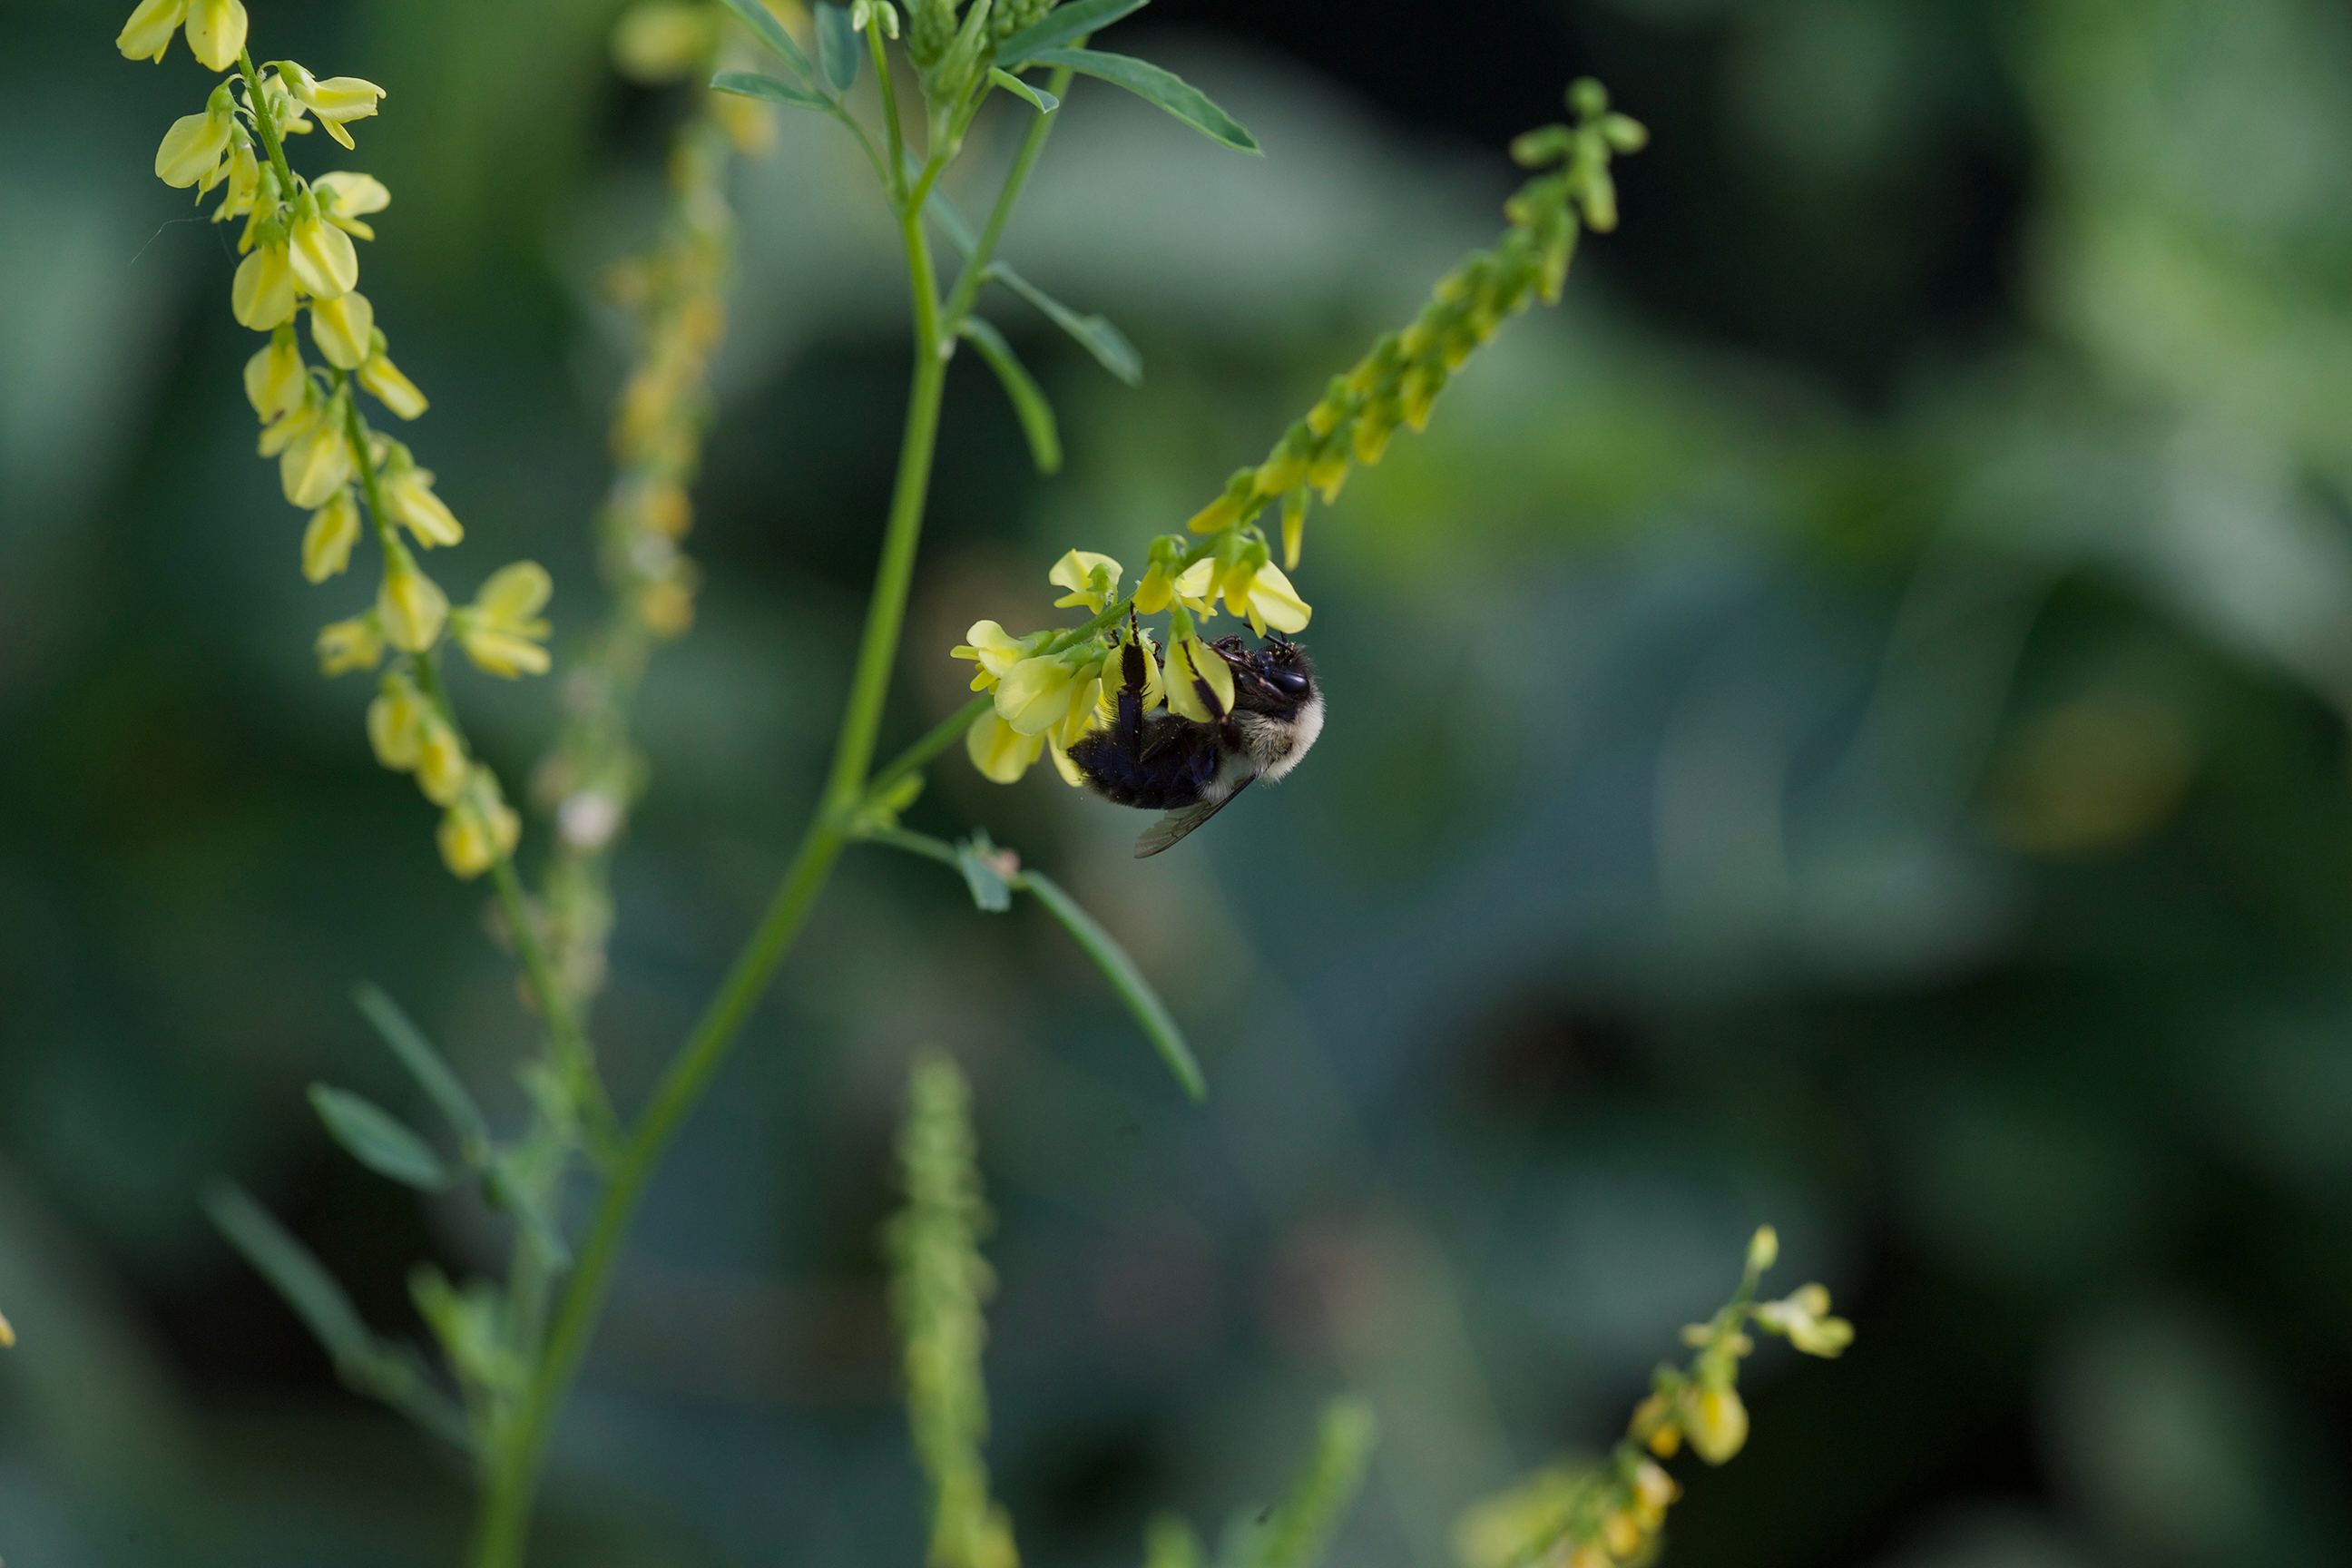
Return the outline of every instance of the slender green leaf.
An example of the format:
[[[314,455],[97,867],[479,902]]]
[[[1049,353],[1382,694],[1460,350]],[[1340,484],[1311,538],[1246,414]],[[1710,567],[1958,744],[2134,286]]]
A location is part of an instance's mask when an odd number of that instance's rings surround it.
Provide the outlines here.
[[[511,1215],[551,1266],[558,1270],[569,1268],[572,1255],[556,1223],[520,1176],[509,1157],[496,1160],[487,1173],[487,1187],[493,1201]]]
[[[1357,1495],[1378,1432],[1370,1407],[1360,1400],[1343,1399],[1326,1406],[1314,1449],[1285,1498],[1258,1527],[1247,1532],[1223,1556],[1222,1568],[1316,1568]]]
[[[353,993],[353,1002],[443,1114],[465,1145],[467,1159],[478,1163],[487,1152],[489,1135],[485,1115],[449,1066],[412,1021],[385,993],[373,984],[362,984]]]
[[[953,846],[953,862],[964,877],[977,908],[986,912],[1003,912],[1011,907],[1011,888],[998,860],[1001,853],[985,834],[979,832]]]
[[[804,81],[814,81],[815,74],[806,55],[761,0],[719,0],[725,6],[743,22],[759,39],[791,66]],[[738,90],[721,87],[719,90]]]
[[[987,277],[1014,291],[1080,343],[1106,369],[1130,387],[1139,384],[1143,374],[1139,353],[1113,323],[1098,314],[1082,316],[1032,284],[1003,262],[991,263]]]
[[[1055,414],[1043,391],[1022,364],[1008,343],[992,325],[980,318],[969,316],[960,324],[960,333],[971,342],[996,374],[1013,404],[1038,472],[1050,475],[1058,471],[1062,462],[1062,451]],[[981,907],[1003,909],[1004,904],[992,906],[983,900]]]
[[[836,94],[848,92],[857,79],[864,46],[853,25],[847,9],[822,2],[814,6],[815,31],[818,57],[824,78]]]
[[[999,63],[1014,67],[1033,60],[1039,51],[1072,43],[1139,10],[1149,0],[1074,0],[1060,5],[1038,22],[1005,39],[997,49]]]
[[[315,1257],[241,1187],[222,1178],[210,1184],[202,1205],[218,1229],[278,1290],[338,1363],[362,1362],[378,1350],[377,1339],[359,1317],[348,1296]]]
[[[312,1105],[331,1133],[358,1162],[385,1177],[424,1190],[438,1190],[450,1184],[450,1174],[437,1153],[412,1129],[359,1095],[321,1084],[313,1084],[309,1091]]]
[[[1024,871],[1017,885],[1037,897],[1110,982],[1189,1097],[1198,1101],[1206,1098],[1205,1079],[1181,1033],[1159,996],[1118,943],[1056,884],[1038,871]]]
[[[1059,107],[1060,100],[1054,94],[1041,88],[1036,88],[1002,69],[992,68],[989,73],[992,82],[1028,102],[1041,113],[1051,113]]]
[[[1142,97],[1220,143],[1243,153],[1258,153],[1262,151],[1248,132],[1196,89],[1166,69],[1130,57],[1081,48],[1051,48],[1032,52],[1025,63],[1068,68],[1112,83]]]
[[[829,113],[835,112],[835,106],[822,95],[787,84],[759,73],[724,70],[711,78],[710,87],[715,90]]]

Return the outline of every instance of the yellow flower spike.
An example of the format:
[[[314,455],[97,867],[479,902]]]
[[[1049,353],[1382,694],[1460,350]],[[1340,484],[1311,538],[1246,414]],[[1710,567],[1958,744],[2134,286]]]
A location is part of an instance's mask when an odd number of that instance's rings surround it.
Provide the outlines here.
[[[186,37],[191,50],[208,69],[224,72],[236,64],[246,45],[248,20],[240,0],[190,0],[185,23]]]
[[[450,725],[427,705],[418,725],[416,759],[414,770],[419,788],[434,805],[447,806],[457,802],[468,782],[470,766],[462,743]]]
[[[212,93],[204,111],[177,119],[161,140],[153,166],[158,178],[173,188],[186,188],[203,182],[207,190],[231,142],[236,116],[226,82]]]
[[[323,506],[331,496],[352,479],[354,468],[351,446],[341,426],[339,404],[331,401],[326,410],[302,433],[285,447],[279,458],[281,484],[289,503],[307,510]]]
[[[994,620],[984,620],[974,623],[967,631],[967,642],[950,650],[951,658],[975,660],[980,667],[970,686],[975,691],[991,689],[1036,645],[1037,637],[1013,638]]]
[[[321,674],[330,678],[358,669],[373,668],[381,662],[384,644],[376,622],[372,616],[359,616],[329,625],[319,632],[314,647],[320,661]]]
[[[1327,505],[1336,500],[1349,473],[1349,453],[1353,431],[1340,430],[1335,433],[1310,462],[1306,478],[1307,483],[1314,488]],[[1295,565],[1295,559],[1288,563]]]
[[[375,115],[378,100],[386,96],[385,89],[362,79],[344,77],[319,80],[299,65],[286,60],[276,65],[289,94],[325,126],[330,135],[348,150],[355,145],[344,125],[346,121]]]
[[[1124,572],[1120,563],[1112,557],[1097,552],[1071,549],[1059,560],[1049,573],[1049,583],[1072,591],[1054,603],[1055,608],[1065,608],[1084,605],[1098,614],[1117,595],[1118,584]]]
[[[407,527],[424,547],[457,544],[464,537],[463,527],[432,489],[433,472],[415,467],[404,447],[394,446],[392,459],[381,475],[381,487],[389,521]]]
[[[1748,1432],[1748,1415],[1736,1388],[1695,1386],[1685,1390],[1681,1402],[1681,1424],[1694,1450],[1707,1464],[1719,1466],[1736,1456],[1744,1445]]]
[[[1023,658],[1006,670],[995,690],[994,708],[998,716],[1024,736],[1041,735],[1066,718],[1077,691],[1077,672],[1060,654]]]
[[[415,419],[430,406],[423,393],[385,356],[383,334],[379,331],[372,334],[370,353],[355,373],[360,385],[377,398],[388,411],[404,421]]]
[[[361,535],[362,521],[358,504],[348,485],[337,490],[311,517],[302,542],[301,561],[303,574],[311,584],[318,584],[346,570],[352,550]]]
[[[327,362],[340,370],[357,370],[368,360],[374,332],[373,306],[364,296],[352,289],[335,298],[314,300],[310,310],[312,341]]]
[[[125,58],[162,61],[172,37],[186,18],[188,0],[141,0],[115,40],[118,47]]]
[[[1170,711],[1183,717],[1208,722],[1215,717],[1202,700],[1196,682],[1207,685],[1223,712],[1231,712],[1234,698],[1232,672],[1223,657],[1195,636],[1188,634],[1176,640],[1170,658],[1164,691]]]
[[[270,342],[248,360],[244,372],[244,386],[249,400],[265,426],[281,419],[301,408],[310,384],[290,324],[274,331]]]
[[[1018,781],[1041,754],[1046,741],[1043,733],[1024,735],[1015,731],[992,710],[980,714],[965,733],[966,752],[977,770],[990,781],[1008,784]]]
[[[232,305],[236,321],[256,331],[268,331],[291,320],[297,305],[296,279],[287,244],[264,242],[245,257],[233,279]]]
[[[447,616],[447,600],[438,586],[406,560],[404,554],[389,564],[378,594],[377,615],[386,640],[404,652],[422,653],[436,642]]]
[[[373,227],[360,219],[365,215],[383,210],[391,201],[390,192],[381,182],[364,173],[335,172],[320,175],[310,184],[322,217],[333,226],[362,239],[374,239]]]
[[[428,706],[422,693],[405,674],[395,671],[385,675],[367,711],[366,723],[372,749],[382,766],[401,773],[415,768],[422,753],[424,730]]]
[[[302,289],[320,300],[337,299],[355,285],[359,270],[356,251],[350,236],[326,220],[312,192],[305,192],[297,196],[288,237],[288,257],[295,279]]]

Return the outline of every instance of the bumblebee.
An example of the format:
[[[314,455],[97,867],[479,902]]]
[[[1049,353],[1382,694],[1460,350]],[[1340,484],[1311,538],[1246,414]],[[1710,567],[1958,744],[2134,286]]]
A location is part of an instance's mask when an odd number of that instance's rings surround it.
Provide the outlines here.
[[[1095,793],[1116,804],[1166,813],[1137,839],[1134,854],[1139,858],[1156,855],[1186,837],[1260,778],[1275,783],[1289,773],[1314,744],[1324,724],[1325,706],[1307,652],[1276,634],[1257,650],[1246,649],[1239,635],[1222,637],[1206,645],[1225,661],[1233,679],[1233,703],[1228,710],[1206,681],[1192,676],[1194,689],[1211,718],[1203,721],[1167,711],[1145,713],[1145,691],[1150,666],[1133,629],[1114,658],[1119,675],[1112,722],[1088,733],[1069,748],[1069,758]],[[1171,661],[1167,679],[1179,679],[1180,665]]]

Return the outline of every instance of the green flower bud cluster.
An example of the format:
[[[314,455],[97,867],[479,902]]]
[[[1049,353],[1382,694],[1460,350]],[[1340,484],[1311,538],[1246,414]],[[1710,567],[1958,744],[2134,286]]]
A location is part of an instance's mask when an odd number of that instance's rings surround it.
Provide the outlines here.
[[[1572,85],[1567,97],[1579,123],[1539,128],[1515,139],[1512,156],[1524,167],[1544,169],[1505,204],[1511,227],[1494,249],[1475,254],[1441,279],[1417,320],[1403,331],[1384,335],[1351,371],[1332,379],[1323,398],[1285,433],[1262,463],[1232,474],[1222,494],[1189,521],[1195,533],[1219,533],[1248,524],[1269,504],[1281,500],[1285,565],[1297,567],[1312,491],[1328,504],[1336,499],[1353,464],[1376,465],[1400,424],[1420,431],[1451,377],[1503,321],[1538,300],[1557,303],[1580,226],[1605,232],[1616,224],[1616,202],[1609,168],[1612,155],[1640,150],[1647,137],[1640,123],[1609,110],[1606,90],[1587,78]]]

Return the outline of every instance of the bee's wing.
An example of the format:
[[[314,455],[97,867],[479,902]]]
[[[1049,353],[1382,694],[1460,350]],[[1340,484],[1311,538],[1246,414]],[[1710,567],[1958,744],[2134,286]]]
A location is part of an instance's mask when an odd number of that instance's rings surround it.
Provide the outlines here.
[[[1133,851],[1136,858],[1148,858],[1167,849],[1183,838],[1234,800],[1254,781],[1252,776],[1244,776],[1233,790],[1220,800],[1168,812],[1139,836]]]

